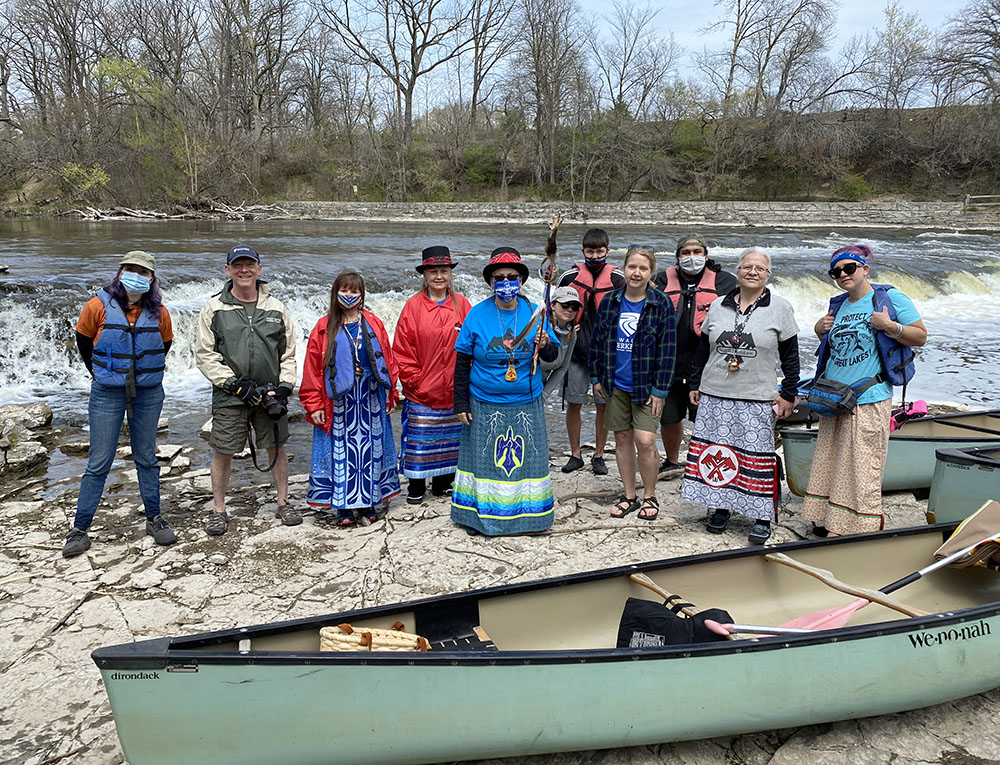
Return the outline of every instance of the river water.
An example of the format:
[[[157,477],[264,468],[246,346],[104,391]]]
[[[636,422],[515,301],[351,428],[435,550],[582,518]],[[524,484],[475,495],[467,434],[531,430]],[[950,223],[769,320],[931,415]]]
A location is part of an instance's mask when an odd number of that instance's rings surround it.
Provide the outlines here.
[[[159,441],[193,445],[192,466],[208,464],[208,448],[196,433],[210,415],[210,389],[194,365],[193,346],[198,310],[223,283],[225,254],[234,243],[247,242],[259,250],[272,293],[285,302],[297,323],[300,376],[307,334],[328,305],[330,285],[341,268],[354,267],[365,276],[369,308],[382,318],[391,336],[401,307],[421,284],[415,269],[421,249],[432,244],[447,244],[460,265],[454,271],[455,285],[475,303],[489,295],[480,273],[492,248],[502,244],[518,247],[532,271],[539,262],[548,230],[544,225],[288,221],[276,222],[93,222],[34,220],[0,221],[0,304],[0,404],[44,400],[53,408],[56,424],[78,441],[86,427],[89,378],[75,350],[74,325],[84,302],[114,274],[121,254],[131,249],[144,249],[157,256],[157,273],[174,322],[175,340],[167,361],[165,414],[170,432]],[[1000,375],[1000,234],[968,232],[834,228],[820,225],[812,229],[703,227],[713,257],[731,271],[741,250],[751,244],[766,247],[773,259],[772,290],[792,302],[799,323],[804,376],[811,374],[816,341],[811,328],[837,290],[826,274],[830,252],[846,244],[863,241],[873,248],[878,262],[872,280],[893,284],[912,297],[929,330],[928,344],[918,355],[918,372],[908,389],[908,398],[977,408],[995,406],[995,382]],[[610,227],[612,260],[620,264],[628,243],[649,244],[666,265],[673,264],[673,242],[690,227],[630,224]],[[560,231],[560,269],[567,269],[577,257],[585,225],[566,223]],[[296,457],[295,471],[305,470],[312,427],[293,423],[290,450]],[[51,480],[83,473],[83,461],[54,452],[48,472]],[[558,401],[548,402],[551,445],[566,445]],[[542,281],[532,277],[525,290],[533,300],[541,295]],[[592,436],[592,426],[584,425],[584,440]]]

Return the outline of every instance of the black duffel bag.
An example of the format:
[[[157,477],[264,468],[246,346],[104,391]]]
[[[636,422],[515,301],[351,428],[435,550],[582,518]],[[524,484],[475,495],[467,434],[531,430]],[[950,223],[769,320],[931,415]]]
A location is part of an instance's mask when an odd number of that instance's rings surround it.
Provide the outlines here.
[[[691,617],[681,617],[664,605],[647,600],[629,597],[626,603],[621,618],[616,647],[621,648],[658,648],[663,646],[713,642],[728,639],[709,630],[703,623],[707,618],[727,625],[733,622],[732,617],[723,609],[707,609]]]

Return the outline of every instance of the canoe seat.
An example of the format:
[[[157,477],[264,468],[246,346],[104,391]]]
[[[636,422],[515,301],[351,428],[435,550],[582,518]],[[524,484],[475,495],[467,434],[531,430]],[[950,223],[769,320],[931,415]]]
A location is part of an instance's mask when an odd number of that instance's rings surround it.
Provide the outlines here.
[[[401,622],[397,622],[392,629],[364,628],[354,629],[349,623],[320,628],[320,651],[361,651],[370,652],[393,651],[427,651],[432,647],[424,637],[402,631],[403,626]]]
[[[500,651],[481,626],[475,626],[471,634],[430,643],[431,649],[438,651]]]

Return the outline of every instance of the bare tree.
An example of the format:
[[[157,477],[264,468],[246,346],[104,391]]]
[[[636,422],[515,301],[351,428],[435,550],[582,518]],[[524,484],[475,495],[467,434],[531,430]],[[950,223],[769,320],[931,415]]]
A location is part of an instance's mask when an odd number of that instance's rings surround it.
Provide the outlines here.
[[[607,89],[612,109],[623,105],[634,116],[642,118],[648,117],[649,108],[657,89],[662,88],[668,75],[674,70],[681,51],[671,36],[664,37],[657,34],[654,26],[659,12],[648,5],[638,8],[622,0],[613,0],[611,14],[603,19],[608,23],[600,40],[596,33],[590,36],[590,44],[603,84]]]
[[[316,0],[320,21],[341,40],[358,62],[371,65],[382,71],[394,87],[396,114],[402,127],[402,142],[404,146],[409,144],[414,118],[414,102],[417,85],[423,77],[445,63],[461,55],[472,44],[468,21],[472,12],[472,5],[462,9],[460,2],[450,4],[440,0]]]
[[[516,35],[513,27],[509,22],[515,7],[515,0],[471,0],[471,10],[469,19],[470,31],[470,50],[472,58],[472,89],[469,106],[469,124],[474,132],[477,127],[477,117],[479,109],[488,97],[486,90],[487,80],[499,64],[505,60],[510,53],[516,41]]]
[[[995,104],[1000,102],[1000,0],[973,0],[949,23],[935,57],[935,74],[939,81],[946,83],[950,101],[981,102]]]

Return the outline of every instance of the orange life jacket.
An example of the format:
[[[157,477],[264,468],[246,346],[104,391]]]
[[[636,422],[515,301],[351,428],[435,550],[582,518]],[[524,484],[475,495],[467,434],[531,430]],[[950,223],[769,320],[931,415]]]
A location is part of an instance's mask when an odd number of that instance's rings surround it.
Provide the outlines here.
[[[589,297],[594,296],[594,315],[601,302],[615,288],[611,277],[615,269],[613,265],[606,263],[595,281],[592,273],[585,263],[576,263],[577,275],[570,284],[577,292],[580,298],[581,306],[576,321],[580,324],[586,311]]]
[[[693,291],[695,300],[694,305],[694,314],[692,318],[692,326],[695,333],[700,336],[702,325],[712,302],[719,297],[716,287],[716,272],[706,267],[697,283],[693,285],[685,282],[686,286],[682,287],[678,266],[673,266],[665,270],[667,282],[664,291],[673,303],[675,310],[679,309],[680,301],[683,293]]]

